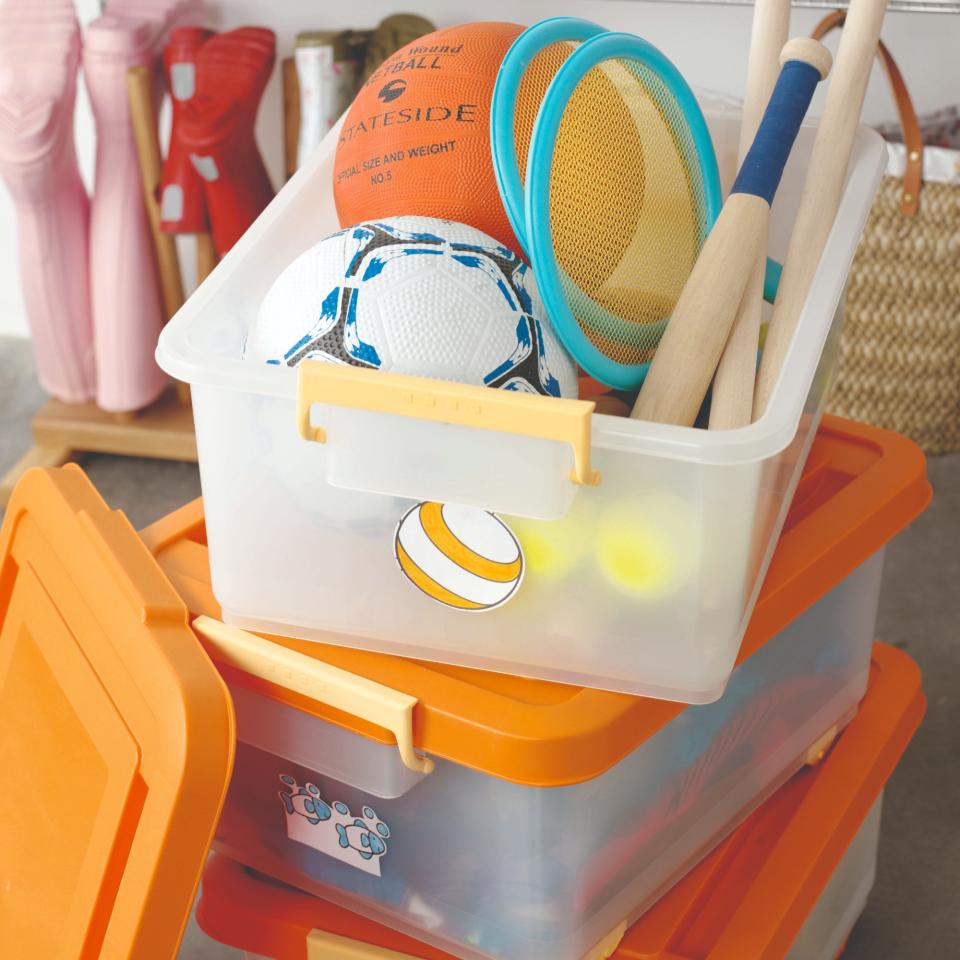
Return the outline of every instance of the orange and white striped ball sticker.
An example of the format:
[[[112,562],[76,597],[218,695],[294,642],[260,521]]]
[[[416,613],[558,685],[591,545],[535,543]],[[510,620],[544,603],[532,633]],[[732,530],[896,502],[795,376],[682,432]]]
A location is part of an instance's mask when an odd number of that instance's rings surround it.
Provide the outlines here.
[[[506,524],[493,514],[478,508],[425,501],[411,508],[401,520],[395,535],[395,556],[402,571],[417,588],[439,603],[461,610],[477,612],[493,609],[507,602],[516,592],[523,577],[524,559],[519,543]]]

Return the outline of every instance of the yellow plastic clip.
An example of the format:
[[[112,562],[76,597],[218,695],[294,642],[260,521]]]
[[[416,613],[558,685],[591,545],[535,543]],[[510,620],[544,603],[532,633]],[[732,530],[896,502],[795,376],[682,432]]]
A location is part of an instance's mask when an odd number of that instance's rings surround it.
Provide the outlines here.
[[[304,361],[298,368],[297,415],[299,432],[305,440],[326,443],[325,431],[310,424],[311,405],[318,403],[453,424],[567,443],[573,448],[574,464],[571,481],[580,485],[598,485],[601,475],[590,466],[592,401],[552,398],[405,375],[368,370],[316,361]]]
[[[820,763],[825,757],[837,736],[838,732],[838,727],[834,725],[816,741],[811,745],[806,754],[805,759],[805,764],[809,766],[814,766]]]
[[[417,960],[417,958],[391,950],[317,930],[312,930],[307,938],[307,960]]]
[[[626,921],[623,921],[615,928],[586,955],[582,960],[607,960],[613,955],[626,933],[627,929]]]
[[[272,642],[265,638],[201,615],[193,621],[193,628],[205,638],[218,660],[251,675],[365,720],[394,734],[403,763],[410,769],[423,774],[431,773],[435,765],[433,760],[416,754],[413,741],[413,711],[417,701],[415,697],[395,690]]]

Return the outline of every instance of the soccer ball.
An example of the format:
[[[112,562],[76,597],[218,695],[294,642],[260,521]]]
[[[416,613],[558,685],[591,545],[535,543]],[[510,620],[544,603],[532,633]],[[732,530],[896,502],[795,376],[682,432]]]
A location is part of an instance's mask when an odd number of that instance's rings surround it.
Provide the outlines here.
[[[301,255],[283,271],[264,298],[244,349],[245,358],[290,367],[311,359],[558,397],[578,396],[577,370],[548,323],[529,267],[507,248],[475,228],[459,223],[423,217],[397,217],[363,223],[331,235]]]

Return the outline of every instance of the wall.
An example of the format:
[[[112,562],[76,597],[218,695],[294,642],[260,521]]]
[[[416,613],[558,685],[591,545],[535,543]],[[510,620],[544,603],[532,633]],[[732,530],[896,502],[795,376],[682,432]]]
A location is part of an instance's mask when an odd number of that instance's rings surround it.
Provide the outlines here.
[[[639,0],[484,0],[482,7],[484,18],[532,22],[551,15],[572,14],[588,17],[611,27],[636,32],[662,48],[694,85],[742,95],[752,12],[748,6],[695,5],[643,2]],[[478,4],[459,0],[352,0],[348,3],[306,3],[295,0],[232,0],[209,4],[214,25],[223,29],[247,23],[261,23],[277,30],[280,55],[289,55],[296,32],[301,29],[371,26],[388,13],[406,9],[419,11],[441,26],[477,18]],[[898,58],[920,113],[960,100],[960,16],[889,13],[883,34]],[[16,260],[15,214],[0,180],[0,334],[27,335],[28,330],[19,289]],[[258,126],[258,137],[276,183],[280,183],[281,143],[280,90],[276,75],[265,96]],[[83,171],[89,185],[92,181],[95,135],[88,105],[81,90],[77,112],[77,136]],[[879,71],[875,71],[864,112],[867,123],[893,118],[892,104]],[[796,10],[793,19],[793,33],[808,32],[822,11]],[[98,0],[77,0],[78,13],[84,23],[97,15]]]

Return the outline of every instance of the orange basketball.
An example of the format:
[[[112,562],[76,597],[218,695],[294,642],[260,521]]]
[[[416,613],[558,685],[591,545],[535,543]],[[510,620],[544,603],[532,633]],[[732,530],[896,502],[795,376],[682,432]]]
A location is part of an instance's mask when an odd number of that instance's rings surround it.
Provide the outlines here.
[[[416,214],[459,221],[478,228],[516,252],[521,252],[501,201],[494,173],[489,140],[490,106],[498,69],[509,47],[524,28],[511,23],[481,22],[446,28],[423,37],[389,57],[361,88],[344,121],[335,158],[334,194],[340,223],[345,227],[370,219]]]

